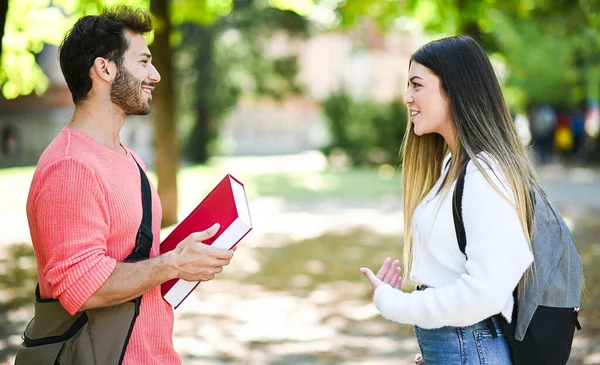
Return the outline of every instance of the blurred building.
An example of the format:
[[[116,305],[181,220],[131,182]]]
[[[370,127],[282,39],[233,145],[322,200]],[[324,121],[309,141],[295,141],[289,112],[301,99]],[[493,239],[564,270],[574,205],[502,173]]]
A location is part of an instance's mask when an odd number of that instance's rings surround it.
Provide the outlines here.
[[[320,111],[319,101],[325,98],[332,92],[344,88],[356,99],[368,98],[383,102],[397,98],[405,88],[409,57],[416,47],[414,37],[402,34],[378,34],[372,29],[367,27],[359,31],[323,34],[304,40],[290,40],[284,34],[275,36],[266,50],[267,54],[278,56],[289,54],[298,55],[300,73],[299,78],[307,93],[301,97],[288,98],[281,103],[265,100],[258,102],[243,98],[225,122],[222,132],[223,155],[258,155],[294,153],[314,149],[327,143],[328,137],[324,118]],[[47,92],[41,97],[31,95],[11,100],[0,99],[0,167],[36,164],[40,155],[48,144],[68,122],[73,110],[71,97],[59,67],[56,47],[46,46],[38,57],[38,63],[49,77],[51,85]],[[137,152],[150,167],[153,163],[153,149],[151,116],[129,116],[121,135],[123,143]]]
[[[289,98],[282,103],[274,103],[270,101],[255,102],[250,100],[242,100],[226,121],[223,133],[224,154],[255,155],[293,153],[320,147],[327,143],[328,137],[324,118],[320,110],[319,101],[324,99],[333,92],[344,88],[357,100],[369,99],[381,102],[388,102],[401,96],[406,87],[409,57],[417,47],[417,38],[411,35],[394,33],[378,34],[373,27],[368,26],[359,31],[339,33],[334,32],[319,35],[306,40],[291,40],[284,33],[275,36],[266,50],[267,54],[276,57],[293,54],[298,55],[299,69],[299,79],[307,94],[301,97]]]

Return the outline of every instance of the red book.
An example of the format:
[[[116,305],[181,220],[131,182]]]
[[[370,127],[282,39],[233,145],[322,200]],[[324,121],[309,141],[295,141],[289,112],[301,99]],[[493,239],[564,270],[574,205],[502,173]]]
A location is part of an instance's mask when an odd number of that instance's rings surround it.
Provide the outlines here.
[[[160,249],[161,254],[173,250],[178,244],[192,233],[202,231],[217,223],[221,224],[219,230],[215,236],[203,242],[214,247],[225,249],[232,249],[252,228],[244,185],[228,173],[221,181],[177,227],[161,242]],[[190,282],[180,279],[173,279],[160,285],[163,298],[176,309],[188,295],[195,289],[199,282]]]

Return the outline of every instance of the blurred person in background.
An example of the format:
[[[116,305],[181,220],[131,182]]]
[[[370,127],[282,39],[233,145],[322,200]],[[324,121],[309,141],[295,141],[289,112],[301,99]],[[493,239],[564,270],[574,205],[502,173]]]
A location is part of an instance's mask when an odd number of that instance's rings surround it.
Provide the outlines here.
[[[402,170],[404,202],[404,266],[409,277],[402,279],[399,260],[385,259],[377,274],[364,267],[360,271],[369,279],[375,305],[384,318],[400,323],[413,325],[422,356],[415,359],[416,363],[437,364],[511,364],[511,353],[499,321],[511,322],[513,311],[513,292],[533,261],[530,245],[530,228],[533,217],[531,187],[544,191],[524,148],[519,139],[505,103],[500,87],[487,55],[477,42],[466,36],[456,36],[433,41],[423,46],[412,55],[409,68],[409,81],[404,100],[410,112],[410,121],[403,145]],[[468,245],[464,254],[460,251],[453,222],[452,195],[457,178],[466,167],[462,212]],[[490,319],[498,336],[490,336]]]
[[[17,354],[16,364],[58,363],[63,364],[161,364],[178,365],[182,362],[173,345],[174,308],[161,297],[160,283],[178,278],[190,281],[209,281],[228,264],[234,253],[202,244],[219,230],[217,224],[202,232],[192,234],[169,253],[160,255],[161,203],[155,187],[149,182],[148,194],[144,193],[145,167],[139,156],[121,143],[119,134],[127,115],[149,115],[152,92],[161,79],[143,35],[152,30],[152,18],[149,13],[122,6],[105,10],[100,16],[87,16],[79,19],[63,40],[60,50],[60,64],[75,105],[73,116],[67,125],[46,149],[40,158],[31,184],[27,205],[27,214],[37,262],[39,288],[36,292],[35,320],[25,329],[24,342]],[[125,319],[124,327],[113,317],[131,302],[136,303],[135,312]],[[72,335],[48,334],[49,329],[69,328]],[[146,230],[139,225],[148,210],[152,212]],[[124,338],[124,342],[114,344],[115,338]],[[146,197],[151,197],[148,207]]]
[[[586,128],[585,107],[585,103],[581,103],[583,104],[578,107],[574,108],[570,116],[571,122],[571,130],[573,137],[573,141],[572,158],[573,162],[580,162],[584,160],[585,154],[585,147],[587,140]]]
[[[530,127],[533,146],[538,162],[542,164],[546,164],[551,162],[553,153],[553,139],[557,123],[557,116],[552,106],[545,104],[533,106],[530,115]]]
[[[554,133],[554,148],[562,162],[566,162],[571,154],[574,146],[574,138],[571,123],[571,116],[568,112],[568,108],[563,105],[558,105],[556,108],[557,121]]]

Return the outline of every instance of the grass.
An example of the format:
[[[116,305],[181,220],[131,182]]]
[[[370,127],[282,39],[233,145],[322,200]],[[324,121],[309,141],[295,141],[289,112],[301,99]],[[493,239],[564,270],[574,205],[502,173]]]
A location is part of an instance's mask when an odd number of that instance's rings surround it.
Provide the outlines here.
[[[316,291],[349,291],[341,300],[368,299],[367,282],[357,269],[364,265],[376,270],[385,256],[399,257],[401,249],[401,237],[392,237],[362,229],[353,229],[346,232],[326,232],[319,237],[301,240],[281,238],[287,242],[282,245],[265,245],[252,248],[251,252],[257,261],[257,270],[233,272],[227,270],[223,275],[240,283],[255,283],[270,291],[285,291],[296,297],[306,297]],[[204,196],[228,171],[245,183],[249,199],[275,197],[290,202],[308,203],[307,212],[318,208],[320,201],[332,199],[339,201],[379,201],[387,196],[400,200],[401,184],[399,175],[385,175],[386,170],[368,169],[354,169],[342,172],[329,171],[317,158],[235,158],[217,158],[207,165],[183,167],[178,176],[180,203],[192,205]],[[18,335],[25,324],[21,321],[9,319],[8,314],[15,309],[30,306],[32,289],[35,284],[35,262],[30,245],[18,245],[9,248],[5,255],[0,257],[0,364],[14,349],[5,342],[8,337]],[[597,344],[600,327],[600,229],[596,214],[591,213],[577,220],[573,235],[583,261],[588,293],[582,299],[582,323],[585,329],[575,336]],[[0,212],[23,212],[34,167],[0,169]],[[376,327],[378,322],[361,321],[343,331],[350,333],[362,333]],[[583,359],[589,346],[580,349],[572,358]],[[350,348],[335,356],[359,356]],[[156,184],[156,176],[150,171],[150,178]],[[350,289],[357,287],[362,290],[358,294]],[[573,364],[585,363],[575,359]],[[265,239],[278,240],[267,235]]]
[[[379,269],[384,258],[388,256],[398,258],[401,252],[401,239],[397,237],[391,237],[380,235],[364,229],[355,229],[344,233],[327,233],[316,238],[288,243],[280,247],[258,247],[256,255],[260,264],[260,270],[244,280],[262,285],[272,290],[294,290],[302,292],[306,295],[323,284],[339,282],[352,282],[368,284],[365,278],[359,271],[359,267],[366,266],[375,271]]]
[[[189,202],[198,202],[221,180],[226,173],[230,173],[243,182],[249,199],[264,197],[274,197],[293,202],[308,202],[326,199],[357,200],[366,200],[388,196],[400,197],[401,183],[399,174],[394,174],[392,167],[377,169],[358,168],[340,172],[327,170],[322,163],[310,162],[314,157],[297,157],[291,156],[287,161],[276,157],[238,157],[214,159],[209,164],[182,168],[178,175],[179,202],[184,205]],[[24,209],[31,181],[35,167],[0,168],[0,210],[5,211],[18,212]],[[153,171],[149,171],[149,177],[157,186],[157,178]]]

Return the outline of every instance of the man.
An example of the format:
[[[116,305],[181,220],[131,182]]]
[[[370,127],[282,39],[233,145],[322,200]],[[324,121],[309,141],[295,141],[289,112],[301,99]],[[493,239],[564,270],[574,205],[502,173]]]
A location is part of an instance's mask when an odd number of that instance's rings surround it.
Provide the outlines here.
[[[149,113],[153,90],[161,77],[152,63],[152,57],[142,35],[152,30],[151,15],[124,6],[105,10],[100,16],[87,16],[80,19],[66,36],[60,48],[60,65],[75,104],[72,119],[42,154],[34,175],[27,203],[27,212],[37,264],[41,298],[56,298],[70,315],[97,308],[116,306],[143,295],[137,318],[121,361],[125,364],[180,364],[181,360],[173,348],[172,334],[174,317],[172,307],[161,297],[160,284],[170,279],[179,278],[191,281],[209,281],[229,263],[234,252],[210,247],[201,243],[219,231],[217,223],[203,232],[192,234],[178,245],[177,249],[167,254],[159,255],[161,207],[155,188],[151,185],[153,240],[149,259],[132,263],[123,262],[136,246],[136,235],[142,219],[141,177],[136,160],[143,166],[138,156],[120,142],[119,134],[127,115],[145,115]]]

